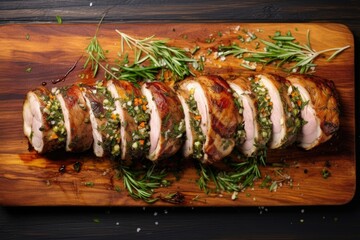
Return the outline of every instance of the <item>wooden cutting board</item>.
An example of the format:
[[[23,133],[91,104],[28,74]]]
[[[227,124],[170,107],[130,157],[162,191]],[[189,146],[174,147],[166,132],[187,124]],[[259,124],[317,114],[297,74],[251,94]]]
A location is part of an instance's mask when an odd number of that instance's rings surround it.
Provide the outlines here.
[[[170,44],[192,50],[197,44],[201,49],[199,54],[207,54],[207,49],[236,41],[238,35],[246,36],[242,30],[246,29],[265,39],[279,30],[286,33],[289,29],[300,42],[305,42],[306,32],[310,29],[312,47],[317,50],[348,45],[352,46],[331,62],[326,62],[324,58],[317,60],[316,75],[333,80],[340,95],[341,105],[341,127],[337,135],[330,141],[310,151],[305,151],[295,147],[283,150],[269,151],[268,163],[286,163],[282,171],[291,177],[293,184],[285,183],[274,192],[259,186],[262,180],[257,181],[254,187],[241,192],[236,200],[231,200],[231,193],[204,194],[196,185],[197,173],[192,163],[185,163],[178,181],[174,180],[172,186],[158,189],[155,195],[163,195],[178,191],[185,195],[185,206],[274,206],[305,205],[332,205],[345,204],[351,200],[355,191],[355,128],[354,43],[352,34],[346,26],[328,23],[321,24],[309,23],[244,24],[240,23],[152,24],[120,24],[103,24],[98,33],[98,38],[104,49],[109,50],[109,56],[115,56],[120,48],[120,39],[114,29],[118,29],[132,36],[143,37],[154,35],[158,38],[167,38]],[[22,104],[27,91],[45,82],[49,88],[54,86],[50,81],[62,77],[80,57],[96,30],[97,24],[26,24],[20,25],[11,24],[0,26],[0,146],[0,205],[42,205],[137,206],[149,205],[141,201],[136,201],[129,197],[121,181],[117,180],[110,159],[97,159],[91,153],[42,156],[28,150],[28,143],[22,132]],[[237,59],[216,60],[208,56],[210,60],[206,63],[205,74],[210,73],[217,74],[243,71]],[[85,58],[84,56],[65,80],[55,86],[68,85],[78,80],[78,75],[84,72],[82,68]],[[275,166],[262,168],[262,174],[274,176],[274,170],[279,169]],[[78,174],[73,168],[73,164],[78,161],[83,163],[82,169]],[[321,173],[325,166],[331,173],[331,177],[324,179]],[[263,70],[284,75],[282,71],[270,66]],[[61,165],[66,165],[66,173],[60,174],[59,169]],[[159,200],[155,205],[170,205]],[[88,182],[92,182],[94,186],[86,186]],[[119,186],[121,191],[113,190]]]

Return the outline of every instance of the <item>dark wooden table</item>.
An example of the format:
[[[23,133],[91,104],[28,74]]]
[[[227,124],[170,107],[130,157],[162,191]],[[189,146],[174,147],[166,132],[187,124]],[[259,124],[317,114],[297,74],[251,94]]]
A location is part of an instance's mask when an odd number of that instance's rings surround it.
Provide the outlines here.
[[[275,239],[300,239],[304,238],[321,239],[360,239],[360,193],[356,191],[355,197],[349,204],[341,206],[286,207],[210,208],[133,208],[47,207],[0,207],[0,239],[61,239],[66,238],[103,239],[155,238],[160,239]],[[356,49],[355,67],[357,65],[355,79],[359,80],[360,5],[357,0],[332,1],[293,1],[240,1],[222,0],[196,1],[192,0],[178,1],[173,0],[153,1],[140,0],[136,1],[98,1],[94,0],[82,1],[49,1],[31,0],[27,1],[0,1],[0,24],[39,22],[55,22],[57,15],[62,17],[63,22],[89,22],[96,23],[106,11],[105,22],[232,22],[334,22],[346,24],[354,34]],[[356,106],[360,99],[356,95]],[[357,143],[360,135],[357,129]],[[355,88],[359,87],[355,80]],[[359,119],[357,110],[357,124]]]

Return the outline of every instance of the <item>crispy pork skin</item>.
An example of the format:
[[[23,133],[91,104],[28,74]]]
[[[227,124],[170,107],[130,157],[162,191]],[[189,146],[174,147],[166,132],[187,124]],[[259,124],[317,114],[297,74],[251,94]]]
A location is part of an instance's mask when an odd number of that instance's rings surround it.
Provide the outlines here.
[[[65,130],[63,116],[60,104],[52,93],[47,89],[43,87],[39,87],[27,93],[23,108],[24,133],[35,150],[39,153],[45,153],[64,148],[66,140],[66,132]]]
[[[61,105],[62,110],[64,117],[65,127],[67,132],[66,147],[66,151],[75,152],[82,152],[87,150],[91,148],[93,140],[91,136],[92,128],[89,119],[90,118],[89,111],[84,98],[80,89],[77,85],[68,86],[59,88],[54,88],[53,91]]]
[[[169,86],[162,82],[148,82],[142,85],[142,92],[147,99],[151,114],[150,117],[150,146],[148,158],[153,161],[173,155],[179,150],[182,145],[183,139],[182,137],[185,130],[184,113],[180,101],[174,91]]]
[[[194,157],[194,148],[201,146],[201,152],[195,157],[205,163],[212,163],[220,160],[231,153],[234,147],[235,143],[234,137],[238,122],[237,115],[237,109],[233,100],[231,90],[227,82],[220,77],[216,76],[201,76],[194,79],[188,79],[180,83],[178,92],[182,97],[182,104],[184,100],[188,107],[183,108],[185,112],[189,108],[189,114],[185,114],[187,142],[185,145],[185,152],[188,152]],[[189,145],[193,145],[192,150],[186,149]],[[193,132],[195,124],[199,124],[199,126],[195,126],[196,133]],[[189,134],[193,136],[192,138],[188,138]],[[199,134],[204,136],[199,138]],[[189,139],[192,139],[192,144]],[[195,141],[194,136],[196,137]]]
[[[299,145],[303,148],[308,150],[330,139],[339,128],[340,123],[339,116],[339,99],[338,94],[335,89],[334,83],[332,81],[313,76],[296,74],[292,74],[286,78],[296,87],[297,87],[303,99],[307,104],[301,109],[301,116],[305,122],[298,137]]]

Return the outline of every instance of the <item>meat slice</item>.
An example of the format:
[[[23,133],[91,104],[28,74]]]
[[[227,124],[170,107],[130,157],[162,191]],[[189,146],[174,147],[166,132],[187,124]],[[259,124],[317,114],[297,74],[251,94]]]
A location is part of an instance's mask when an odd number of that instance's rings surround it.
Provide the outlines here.
[[[55,95],[61,106],[62,111],[64,116],[65,128],[67,133],[66,144],[66,151],[73,152],[82,152],[90,149],[93,141],[91,136],[92,130],[91,125],[89,119],[90,116],[88,107],[87,107],[80,88],[76,85],[69,86],[58,88],[53,88],[52,91]]]
[[[146,155],[150,146],[149,137],[149,132],[150,128],[149,123],[150,115],[146,98],[142,95],[140,87],[136,86],[128,81],[119,80],[117,81],[109,81],[107,85],[108,90],[115,101],[116,112],[119,116],[121,123],[121,147],[122,153],[121,158],[124,160],[129,161],[134,158],[140,158]]]
[[[173,155],[181,148],[183,140],[182,136],[185,131],[184,113],[179,99],[174,91],[167,85],[161,82],[148,82],[142,85],[142,93],[147,99],[149,108],[151,113],[150,118],[150,149],[147,157],[153,161]]]
[[[66,132],[64,124],[64,119],[60,104],[53,94],[47,89],[43,87],[39,87],[27,93],[23,107],[24,133],[30,143],[38,153],[44,153],[64,148],[66,141]]]
[[[308,150],[330,139],[339,128],[340,123],[339,116],[339,99],[338,94],[335,89],[334,83],[332,81],[313,76],[296,74],[291,74],[287,78],[299,91],[302,98],[305,103],[301,110],[301,117],[305,122],[298,137],[299,145],[304,149]]]
[[[267,143],[270,138],[272,124],[269,118],[271,111],[267,111],[269,104],[269,97],[267,97],[267,91],[263,92],[259,86],[255,83],[252,84],[253,79],[249,79],[244,77],[238,77],[228,82],[233,91],[233,97],[242,105],[243,123],[245,131],[245,140],[236,142],[237,149],[246,156],[250,156],[265,148]],[[257,89],[251,90],[254,88],[259,88],[259,92]]]
[[[212,163],[220,160],[230,154],[234,147],[235,143],[234,137],[238,123],[237,114],[238,111],[233,100],[231,90],[228,84],[221,77],[215,76],[201,76],[195,79],[188,79],[181,82],[178,86],[178,92],[185,114],[186,137],[184,152],[185,156],[190,156],[199,160],[205,163]]]
[[[301,124],[300,115],[298,110],[299,106],[294,104],[292,101],[291,96],[293,89],[290,82],[283,78],[277,75],[271,74],[261,74],[256,76],[255,75],[255,80],[261,83],[267,90],[269,94],[272,105],[272,110],[270,118],[272,122],[272,135],[270,140],[268,144],[271,149],[283,147],[292,144],[295,140]]]
[[[120,122],[118,114],[115,111],[115,107],[114,100],[111,96],[106,87],[103,81],[97,81],[95,85],[90,85],[80,84],[87,106],[90,110],[90,120],[92,129],[92,133],[94,141],[93,147],[95,155],[99,157],[108,156],[116,159],[121,153],[120,144],[121,140],[120,133]]]
[[[177,93],[181,104],[184,111],[185,129],[186,129],[185,133],[186,137],[183,146],[183,154],[186,158],[191,157],[197,158],[197,153],[194,153],[194,143],[197,142],[198,147],[195,147],[199,155],[198,158],[201,158],[202,152],[202,146],[205,140],[205,137],[201,129],[200,124],[201,119],[197,110],[197,105],[194,105],[195,109],[190,110],[190,104],[193,100],[193,94],[186,90],[177,89]]]

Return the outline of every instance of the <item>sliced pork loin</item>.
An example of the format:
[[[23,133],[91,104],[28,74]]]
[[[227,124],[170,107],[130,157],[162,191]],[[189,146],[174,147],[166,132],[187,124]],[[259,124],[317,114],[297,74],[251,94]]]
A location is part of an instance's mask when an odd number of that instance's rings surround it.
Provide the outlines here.
[[[184,155],[196,158],[205,163],[212,163],[220,160],[230,154],[234,147],[235,143],[234,137],[238,123],[237,114],[238,111],[233,100],[231,90],[228,84],[221,77],[215,76],[201,76],[194,79],[188,79],[181,82],[178,86],[178,92],[185,114],[186,138],[184,149]]]
[[[255,81],[259,82],[263,87],[267,89],[272,105],[272,110],[270,118],[272,123],[272,131],[271,138],[268,145],[271,149],[274,149],[290,145],[295,141],[298,131],[300,128],[300,116],[298,106],[293,103],[290,95],[293,90],[290,82],[283,78],[277,75],[271,74],[262,74],[255,76]]]
[[[89,120],[90,116],[89,112],[89,108],[87,107],[80,88],[76,85],[69,86],[58,88],[53,88],[52,91],[55,95],[61,106],[62,111],[64,116],[65,128],[67,133],[66,144],[66,151],[75,152],[82,152],[90,149],[93,141],[91,136],[92,130],[91,125]]]
[[[150,117],[147,100],[142,94],[140,88],[127,81],[118,80],[116,81],[109,81],[107,85],[108,90],[115,101],[116,112],[119,116],[121,124],[121,147],[122,153],[121,158],[127,162],[134,158],[140,158],[145,156],[150,146],[149,137],[149,129],[150,131],[149,121]]]
[[[332,81],[323,79],[319,77],[296,74],[293,74],[287,77],[287,78],[299,91],[303,100],[308,103],[302,107],[301,116],[305,122],[298,137],[299,145],[303,148],[308,150],[330,139],[339,128],[339,101],[338,94],[335,89],[334,83]]]
[[[94,141],[93,147],[95,155],[99,157],[108,156],[115,158],[119,157],[121,152],[120,145],[121,140],[120,135],[120,122],[118,114],[115,111],[115,107],[114,100],[111,96],[106,87],[102,81],[98,81],[95,85],[91,85],[79,84],[86,102],[87,107],[90,109],[90,120],[92,131],[90,129],[89,133],[92,134]]]
[[[261,96],[258,98],[256,93],[252,91],[252,86],[251,82],[248,78],[242,77],[237,77],[237,78],[230,80],[229,84],[233,91],[233,96],[236,102],[237,100],[242,108],[243,122],[238,123],[244,125],[245,135],[244,141],[237,141],[236,144],[237,149],[246,156],[250,156],[254,154],[259,150],[264,149],[265,146],[270,138],[272,122],[264,120],[264,121],[261,120],[263,115],[267,113],[264,112],[260,117],[260,112],[262,107],[266,108],[269,102],[265,94],[265,97]],[[269,110],[267,114],[270,114]]]
[[[60,104],[52,93],[47,89],[43,87],[39,87],[27,93],[23,108],[24,133],[35,150],[39,153],[44,153],[53,151],[58,149],[62,149],[65,147],[66,139],[66,133],[63,116]]]
[[[150,160],[154,161],[162,158],[166,158],[173,155],[181,148],[183,141],[182,137],[185,129],[184,113],[179,99],[174,91],[169,86],[162,82],[147,82],[142,85],[142,93],[147,99],[149,108],[151,113],[150,118],[150,148],[147,156]]]

